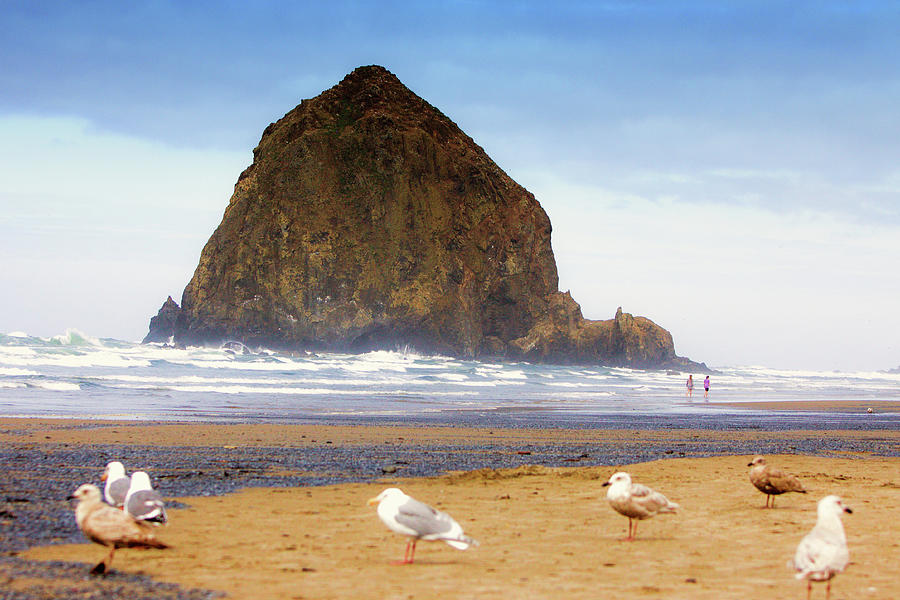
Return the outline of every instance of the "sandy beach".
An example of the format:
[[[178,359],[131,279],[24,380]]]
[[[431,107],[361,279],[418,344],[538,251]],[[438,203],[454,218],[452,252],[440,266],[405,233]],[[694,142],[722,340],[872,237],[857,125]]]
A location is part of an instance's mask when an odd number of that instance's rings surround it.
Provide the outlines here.
[[[900,434],[895,431],[812,432],[814,436],[846,439],[848,451],[829,452],[827,457],[792,454],[770,455],[770,461],[798,474],[810,493],[780,496],[774,509],[764,509],[765,497],[749,484],[746,465],[763,437],[778,444],[803,443],[811,432],[651,431],[605,430],[485,430],[465,428],[285,426],[274,425],[94,424],[81,422],[0,420],[0,445],[46,448],[130,448],[136,444],[217,446],[305,451],[315,446],[367,449],[375,445],[458,445],[461,453],[472,444],[492,443],[493,452],[510,452],[523,462],[537,456],[519,455],[521,443],[626,444],[636,436],[668,459],[631,464],[550,467],[525,465],[510,469],[484,469],[413,478],[382,474],[376,481],[309,487],[251,488],[213,497],[191,496],[172,498],[189,507],[170,511],[171,524],[158,533],[173,550],[119,550],[113,573],[139,573],[189,589],[218,590],[234,598],[551,598],[803,598],[806,589],[785,566],[800,539],[814,524],[817,499],[836,492],[856,511],[844,519],[853,563],[834,583],[832,598],[900,598],[895,566],[900,554],[893,519],[900,507]],[[420,543],[415,565],[398,566],[406,541],[383,526],[366,500],[391,485],[452,514],[481,546],[462,552],[440,543]],[[602,482],[620,468],[682,505],[681,513],[640,522],[636,542],[622,542],[628,521],[608,507]],[[29,561],[70,561],[84,564],[84,572],[104,555],[103,548],[86,543],[35,546],[17,555]],[[697,458],[665,454],[667,447],[685,440],[712,444],[721,437],[736,438],[749,452]],[[62,583],[35,576],[8,580],[10,588],[38,597]],[[83,577],[72,582],[87,589],[100,584]]]

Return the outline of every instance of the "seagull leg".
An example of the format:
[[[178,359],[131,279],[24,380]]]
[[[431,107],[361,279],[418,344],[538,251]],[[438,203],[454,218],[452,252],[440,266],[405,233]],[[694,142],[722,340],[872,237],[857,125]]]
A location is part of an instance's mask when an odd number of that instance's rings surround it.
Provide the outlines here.
[[[771,503],[771,508],[775,509],[774,508],[775,502],[775,498],[776,498],[773,494],[771,497],[772,502]]]
[[[112,560],[115,550],[115,546],[112,546],[108,555],[90,571],[90,575],[100,576],[104,576],[106,575],[111,564]]]
[[[417,540],[411,539],[407,544],[403,560],[394,562],[394,564],[403,565],[408,564],[412,564]]]
[[[628,527],[628,536],[621,541],[633,541],[634,537],[636,533],[637,524],[629,516]]]
[[[807,579],[807,600],[810,600],[811,594],[811,590],[812,584],[811,580]]]
[[[400,565],[409,563],[409,559],[410,549],[412,543],[411,539],[407,544],[404,555],[403,559],[394,563]]]
[[[631,537],[631,520],[629,517],[628,526],[628,533],[626,537],[625,538],[621,538],[617,541],[629,541]]]
[[[831,582],[830,578],[827,582],[826,587],[826,600],[829,600],[830,596],[830,590]]]

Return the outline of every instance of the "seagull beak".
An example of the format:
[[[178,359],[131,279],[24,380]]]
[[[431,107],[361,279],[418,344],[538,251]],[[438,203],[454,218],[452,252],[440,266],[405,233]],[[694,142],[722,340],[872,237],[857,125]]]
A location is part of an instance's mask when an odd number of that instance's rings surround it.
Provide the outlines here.
[[[370,505],[378,504],[380,501],[378,497],[377,496],[369,499],[368,498],[367,504]]]
[[[108,476],[108,470],[109,469],[105,470],[100,479],[104,482],[107,480]]]
[[[849,514],[852,514],[853,511],[848,507],[844,507],[843,511]]]
[[[605,487],[610,485],[610,482],[609,481],[602,483],[602,487]]]
[[[748,467],[753,466],[753,465],[752,461],[751,463],[748,463],[747,465]]]

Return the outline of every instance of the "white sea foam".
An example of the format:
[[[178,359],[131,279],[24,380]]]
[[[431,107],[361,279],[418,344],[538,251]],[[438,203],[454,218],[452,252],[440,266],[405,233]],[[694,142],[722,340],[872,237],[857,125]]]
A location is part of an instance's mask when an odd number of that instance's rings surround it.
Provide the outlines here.
[[[449,372],[447,373],[441,373],[435,376],[438,378],[446,381],[461,382],[466,382],[469,378],[466,374]]]
[[[99,339],[87,335],[75,329],[67,329],[65,334],[54,336],[48,339],[48,341],[62,345],[71,346],[100,346],[102,345]]]
[[[36,371],[16,368],[6,368],[0,367],[0,376],[37,376],[41,374]]]
[[[81,389],[80,385],[75,383],[54,381],[36,381],[32,380],[25,385],[28,387],[32,387],[55,391],[77,391]]]
[[[596,387],[595,384],[590,383],[576,382],[552,382],[544,384],[551,387],[568,388],[587,388]]]
[[[43,366],[73,368],[108,367],[146,367],[151,365],[149,361],[132,358],[112,351],[92,351],[84,353],[54,354],[27,352],[18,353],[10,352],[0,353],[0,364],[4,364],[37,368]]]
[[[522,369],[509,369],[505,368],[499,369],[495,369],[488,367],[483,367],[479,366],[475,371],[477,375],[484,377],[501,379],[505,380],[510,379],[527,379],[527,376]]]
[[[405,389],[375,390],[366,390],[362,392],[357,389],[290,387],[263,387],[240,385],[170,385],[165,389],[184,392],[201,393],[242,394],[273,394],[307,396],[322,396],[349,395],[358,396],[362,393],[366,396],[403,396],[415,393]],[[429,391],[427,396],[444,397],[467,396],[476,396],[479,392],[455,391]],[[123,384],[123,388],[133,389],[158,390],[158,386],[135,384]]]
[[[6,334],[8,337],[17,338],[25,338],[29,337],[27,333],[20,331],[14,331]]]
[[[0,361],[3,361],[5,356],[26,357],[30,357],[37,356],[37,352],[32,348],[25,346],[0,346]]]
[[[308,378],[296,377],[292,378],[248,377],[215,377],[191,375],[170,377],[119,374],[117,375],[97,375],[86,378],[92,381],[111,383],[119,382],[152,384],[157,387],[169,385],[183,385],[187,384],[210,385],[222,384],[258,386],[262,389],[270,386],[335,385],[354,387],[364,387],[390,385],[396,386],[406,384],[406,380],[397,378],[365,379],[348,379]],[[427,382],[417,382],[417,385],[426,385],[439,382]]]

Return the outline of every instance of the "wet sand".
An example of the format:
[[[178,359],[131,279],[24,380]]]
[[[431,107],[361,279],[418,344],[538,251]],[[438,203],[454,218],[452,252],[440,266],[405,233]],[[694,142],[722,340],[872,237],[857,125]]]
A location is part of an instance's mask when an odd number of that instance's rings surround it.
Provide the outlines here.
[[[794,429],[782,431],[696,429],[518,428],[433,425],[327,425],[160,423],[148,424],[132,421],[94,421],[74,419],[32,419],[0,418],[0,443],[73,444],[112,444],[175,447],[201,447],[216,446],[225,448],[258,447],[288,448],[293,447],[385,445],[451,445],[466,446],[479,445],[514,446],[526,444],[567,444],[614,443],[618,441],[656,443],[689,441],[696,443],[726,440],[749,444],[762,439],[782,439],[786,441],[824,434],[821,430]],[[828,436],[859,440],[897,438],[897,431],[855,429],[851,430],[828,430]]]
[[[806,584],[796,581],[785,565],[802,536],[815,524],[815,501],[830,493],[840,494],[855,511],[844,519],[853,564],[833,584],[833,598],[900,598],[896,564],[900,556],[895,520],[900,504],[900,458],[829,459],[791,455],[769,457],[798,475],[811,493],[780,496],[774,509],[764,509],[765,497],[747,481],[749,455],[697,459],[676,459],[623,466],[638,480],[656,488],[683,506],[680,514],[660,516],[640,523],[636,542],[622,542],[628,521],[608,508],[601,483],[616,469],[610,467],[566,468],[523,467],[504,471],[486,470],[421,479],[386,479],[376,483],[281,489],[250,489],[222,497],[181,499],[192,507],[171,512],[171,524],[158,535],[175,547],[167,551],[119,550],[113,568],[139,572],[187,587],[220,590],[235,598],[700,598],[803,598]],[[440,543],[420,543],[415,565],[392,565],[403,553],[405,540],[385,529],[366,500],[391,484],[453,515],[482,546],[462,552]],[[28,559],[95,562],[104,555],[101,547],[81,544],[32,548],[25,555]]]
[[[868,408],[877,413],[900,413],[900,402],[890,401],[831,400],[829,401],[766,401],[744,402],[716,402],[716,406],[757,410],[774,411],[820,412],[837,413],[853,413],[866,414]]]
[[[485,469],[438,476],[312,487],[252,488],[216,497],[180,497],[190,507],[170,511],[171,524],[158,532],[173,550],[119,550],[113,563],[114,574],[139,573],[189,589],[219,590],[234,598],[717,598],[804,598],[806,589],[785,566],[800,539],[815,523],[815,501],[828,494],[839,493],[856,512],[844,518],[853,564],[834,581],[832,598],[900,598],[896,564],[900,556],[896,518],[900,504],[900,431],[857,431],[575,430],[397,426],[145,424],[83,421],[0,419],[0,446],[42,449],[81,448],[89,460],[93,448],[180,447],[197,446],[224,453],[263,451],[302,452],[328,447],[368,452],[374,447],[458,447],[459,453],[511,453],[524,462],[541,458],[517,449],[529,446],[648,446],[661,456],[672,446],[706,451],[722,440],[747,451],[705,458],[677,458],[617,466],[565,467],[522,466],[515,469]],[[414,566],[391,564],[402,556],[406,540],[385,529],[366,500],[391,484],[453,515],[482,546],[462,552],[440,543],[420,543]],[[747,463],[763,439],[782,447],[827,438],[845,440],[850,451],[826,451],[827,457],[790,454],[769,457],[799,476],[811,493],[779,496],[775,509],[764,509],[765,497],[749,484]],[[641,522],[636,542],[622,542],[628,522],[609,508],[601,482],[621,467],[682,505],[682,512]],[[99,546],[83,543],[34,547],[19,554],[30,562],[53,560],[83,562],[84,572],[105,554]],[[9,579],[8,586],[27,597],[46,597],[47,590],[76,583],[91,588],[87,578],[46,580],[32,576]],[[816,588],[814,598],[824,597],[824,590]]]

